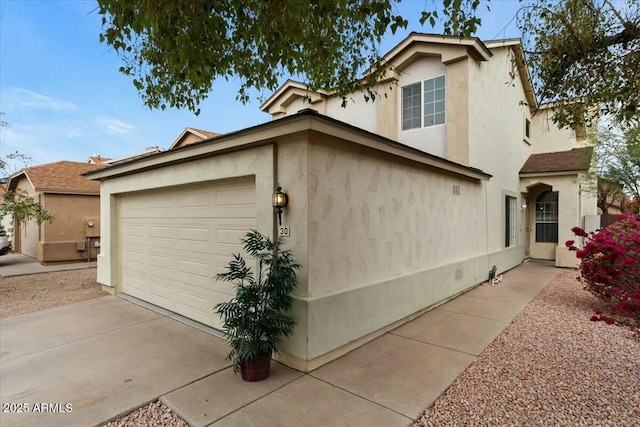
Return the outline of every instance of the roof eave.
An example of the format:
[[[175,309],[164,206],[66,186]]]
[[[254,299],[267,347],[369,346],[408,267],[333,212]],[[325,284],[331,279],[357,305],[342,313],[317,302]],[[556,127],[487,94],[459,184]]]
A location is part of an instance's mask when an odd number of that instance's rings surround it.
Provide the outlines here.
[[[302,112],[218,137],[213,140],[206,140],[198,144],[187,145],[176,150],[162,152],[150,157],[134,160],[83,174],[89,180],[102,180],[137,173],[141,171],[162,167],[172,164],[185,162],[198,158],[207,157],[274,143],[278,138],[300,132],[309,131],[317,131],[332,136],[348,140],[360,145],[368,146],[377,150],[418,162],[428,166],[476,180],[488,180],[493,176],[478,169],[456,163],[427,153],[320,114],[312,110],[304,110]]]
[[[549,171],[539,172],[520,172],[519,175],[522,178],[553,176],[558,176],[575,175],[587,172],[587,169],[577,169],[575,170]]]

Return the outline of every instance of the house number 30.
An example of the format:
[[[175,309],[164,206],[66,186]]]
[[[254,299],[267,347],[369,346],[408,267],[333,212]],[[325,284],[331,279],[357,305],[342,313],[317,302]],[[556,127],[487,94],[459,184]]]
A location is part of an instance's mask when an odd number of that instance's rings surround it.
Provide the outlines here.
[[[289,237],[290,235],[290,228],[287,226],[279,226],[279,236],[284,237]]]

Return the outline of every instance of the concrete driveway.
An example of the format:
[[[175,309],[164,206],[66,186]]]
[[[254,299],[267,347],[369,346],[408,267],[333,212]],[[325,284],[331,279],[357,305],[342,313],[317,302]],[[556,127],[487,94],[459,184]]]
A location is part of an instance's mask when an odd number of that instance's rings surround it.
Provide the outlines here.
[[[13,254],[0,255],[0,277],[6,277],[22,275],[43,273],[57,271],[81,269],[96,267],[96,261],[85,262],[87,261],[71,263],[55,263],[44,265],[34,258],[21,254]]]
[[[128,412],[178,388],[226,368],[225,358],[228,347],[223,340],[116,297],[110,296],[89,301],[7,319],[0,322],[0,397],[3,407],[1,426],[87,426],[96,425]]]
[[[504,281],[498,286],[480,286],[428,312],[306,375],[272,361],[272,374],[266,381],[246,384],[232,373],[225,360],[228,347],[224,341],[208,333],[174,320],[171,314],[152,311],[119,298],[111,296],[7,319],[0,321],[0,400],[5,410],[30,410],[26,413],[0,413],[0,426],[83,426],[100,425],[159,398],[193,426],[318,426],[329,425],[374,427],[407,426],[429,407],[550,281],[559,271],[550,263],[528,262],[504,274]]]

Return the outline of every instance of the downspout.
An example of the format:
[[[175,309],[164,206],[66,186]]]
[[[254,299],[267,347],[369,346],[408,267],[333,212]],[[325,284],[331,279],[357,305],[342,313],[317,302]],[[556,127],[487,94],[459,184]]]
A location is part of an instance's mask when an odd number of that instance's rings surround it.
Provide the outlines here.
[[[486,270],[489,270],[489,230],[488,207],[488,196],[487,183],[485,180],[483,183],[485,194],[485,253],[487,257],[487,261]]]
[[[576,226],[578,226],[582,228],[585,226],[584,221],[581,221],[583,217],[582,212],[582,187],[580,182],[578,182],[578,190],[577,211]],[[584,241],[584,237],[581,237],[580,247],[583,247]],[[578,174],[578,176],[578,181],[580,178]]]

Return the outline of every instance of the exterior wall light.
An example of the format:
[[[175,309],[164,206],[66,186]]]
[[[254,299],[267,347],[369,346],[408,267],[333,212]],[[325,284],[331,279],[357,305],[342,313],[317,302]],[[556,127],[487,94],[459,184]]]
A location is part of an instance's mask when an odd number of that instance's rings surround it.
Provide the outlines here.
[[[279,184],[276,191],[272,196],[272,203],[273,207],[277,209],[279,222],[279,225],[283,225],[282,224],[281,216],[283,208],[287,207],[288,203],[288,195],[282,192]]]

